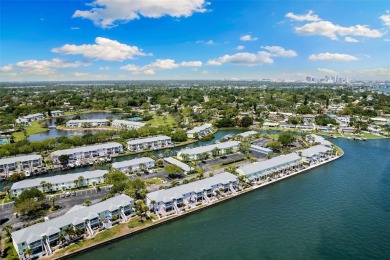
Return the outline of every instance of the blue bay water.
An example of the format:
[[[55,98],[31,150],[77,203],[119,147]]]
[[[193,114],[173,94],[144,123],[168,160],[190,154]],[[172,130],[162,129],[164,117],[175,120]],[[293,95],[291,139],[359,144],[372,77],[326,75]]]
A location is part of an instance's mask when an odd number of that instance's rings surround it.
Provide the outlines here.
[[[72,259],[242,259],[390,259],[390,140],[372,140],[359,142],[338,139],[334,142],[346,152],[344,157],[321,167],[245,195],[173,222],[73,257]]]

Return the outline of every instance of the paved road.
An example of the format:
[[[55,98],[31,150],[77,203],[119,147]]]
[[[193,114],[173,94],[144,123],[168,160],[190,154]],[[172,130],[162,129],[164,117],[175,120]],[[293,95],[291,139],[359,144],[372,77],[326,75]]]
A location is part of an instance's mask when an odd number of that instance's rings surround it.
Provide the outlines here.
[[[105,196],[109,193],[110,187],[103,187],[99,193],[95,188],[87,190],[77,191],[75,196],[71,196],[63,198],[62,199],[60,194],[53,195],[51,196],[56,196],[57,199],[56,204],[60,205],[61,209],[54,211],[47,215],[50,219],[56,217],[60,216],[64,214],[75,205],[79,205],[83,204],[86,199],[90,200],[93,204],[99,202],[101,198]],[[20,219],[14,218],[13,203],[5,204],[0,205],[0,218],[9,218],[10,220],[4,224],[11,224],[15,228],[20,228],[23,223],[21,223]],[[46,200],[49,205],[50,203],[48,200],[49,195]]]

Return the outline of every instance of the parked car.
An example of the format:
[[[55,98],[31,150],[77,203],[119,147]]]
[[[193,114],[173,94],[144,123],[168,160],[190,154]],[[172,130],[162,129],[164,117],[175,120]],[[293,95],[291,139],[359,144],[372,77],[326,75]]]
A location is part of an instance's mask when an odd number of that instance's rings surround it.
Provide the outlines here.
[[[76,192],[74,190],[72,193],[72,196],[76,196]]]
[[[63,193],[59,196],[62,198],[65,198],[65,193]]]
[[[66,192],[65,196],[66,194],[66,197],[69,197],[71,195],[70,192]]]
[[[95,189],[99,192],[102,190],[100,189],[102,188],[98,187]]]
[[[2,225],[8,221],[10,219],[8,218],[3,218],[1,219],[0,220],[0,225]]]

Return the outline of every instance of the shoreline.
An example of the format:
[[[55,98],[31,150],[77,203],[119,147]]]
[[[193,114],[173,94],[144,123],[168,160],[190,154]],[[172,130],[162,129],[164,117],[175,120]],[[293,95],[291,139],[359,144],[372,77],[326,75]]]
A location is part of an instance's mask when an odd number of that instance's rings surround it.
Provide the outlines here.
[[[244,195],[248,193],[276,183],[280,181],[305,172],[336,160],[344,156],[344,151],[340,147],[336,146],[337,150],[341,152],[341,154],[335,157],[328,160],[315,165],[310,166],[307,168],[297,172],[287,175],[259,185],[255,185],[247,188],[241,191],[237,191],[237,193],[221,199],[213,201],[209,204],[199,206],[190,210],[187,210],[178,215],[176,214],[157,220],[147,225],[113,238],[95,244],[63,255],[55,258],[55,252],[54,255],[42,258],[43,259],[67,259],[71,257],[90,250],[118,241],[131,236],[148,230],[170,222],[174,220],[186,217],[193,213],[199,212],[204,210],[208,208],[228,201],[236,197]],[[128,222],[119,224],[126,226]],[[56,252],[62,252],[60,250]]]

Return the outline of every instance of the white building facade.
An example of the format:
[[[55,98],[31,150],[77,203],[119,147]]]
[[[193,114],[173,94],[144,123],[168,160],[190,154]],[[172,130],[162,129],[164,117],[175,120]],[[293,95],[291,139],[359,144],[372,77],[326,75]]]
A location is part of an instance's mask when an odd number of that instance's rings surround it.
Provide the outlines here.
[[[95,127],[108,126],[110,121],[106,119],[87,119],[85,120],[70,120],[66,122],[66,127],[78,127],[82,128],[87,127]]]
[[[131,121],[123,120],[113,120],[111,124],[111,126],[115,128],[126,129],[138,129],[146,125],[145,124],[145,123]]]
[[[34,155],[27,155],[14,157],[4,158],[0,159],[0,176],[2,176],[6,178],[10,176],[14,172],[22,172],[27,170],[31,172],[36,168],[42,167],[42,156],[33,154]]]
[[[142,170],[146,170],[150,168],[155,166],[155,162],[152,158],[146,157],[140,157],[142,158],[138,158],[126,161],[118,162],[112,164],[112,167],[124,173],[129,173],[135,171]]]
[[[226,154],[230,152],[233,153],[238,151],[240,142],[236,141],[230,141],[226,142],[204,146],[194,148],[186,149],[180,151],[177,156],[180,160],[186,160],[186,155],[188,155],[188,159],[191,160],[197,160],[201,159],[202,155],[206,153],[210,156],[216,155],[217,156]],[[218,154],[212,154],[216,152]]]
[[[195,127],[191,130],[187,131],[187,137],[190,138],[195,138],[197,133],[199,138],[200,136],[200,138],[208,134],[212,133],[212,125],[210,124],[204,124],[204,125],[196,127]]]
[[[160,136],[148,137],[149,138],[136,139],[127,141],[127,144],[128,150],[133,151],[154,150],[160,149],[172,146],[172,142],[171,137],[162,135],[158,135]]]
[[[106,143],[95,145],[86,146],[56,151],[51,153],[51,159],[53,163],[60,163],[59,158],[62,155],[69,155],[69,161],[74,161],[82,159],[95,158],[109,156],[117,154],[123,153],[123,146],[119,143],[113,142],[109,142],[111,143]]]

